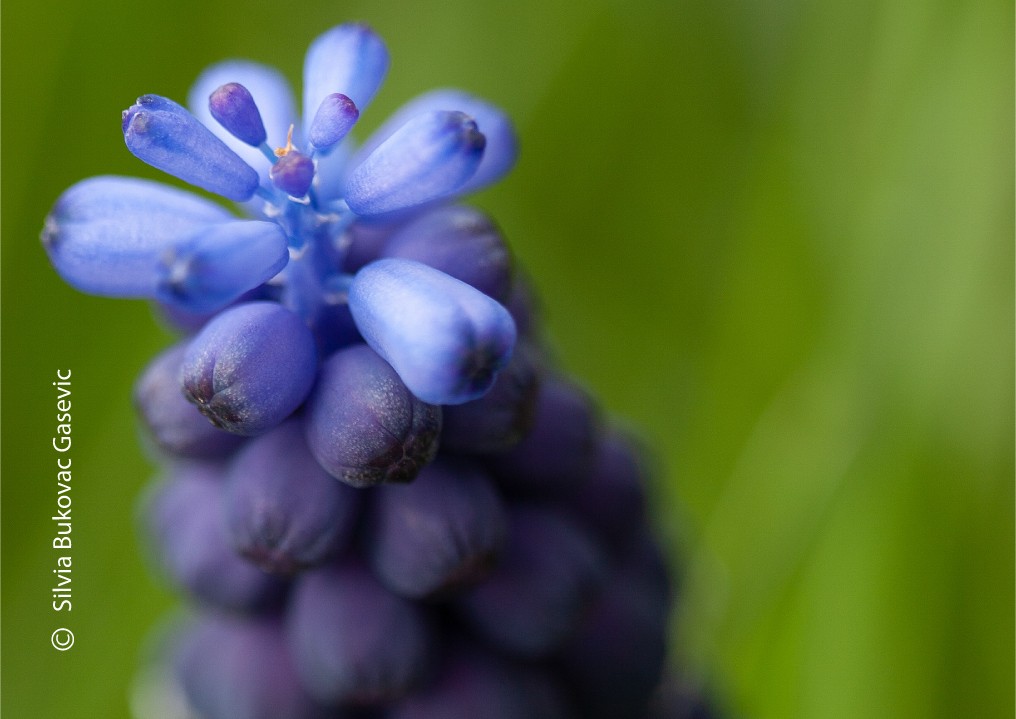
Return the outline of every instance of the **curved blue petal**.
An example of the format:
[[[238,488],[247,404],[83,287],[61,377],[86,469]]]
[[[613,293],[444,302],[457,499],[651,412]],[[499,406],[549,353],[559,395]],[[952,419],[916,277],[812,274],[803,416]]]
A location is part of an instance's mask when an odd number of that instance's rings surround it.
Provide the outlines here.
[[[324,98],[333,93],[342,93],[352,100],[361,113],[366,108],[380,87],[387,72],[389,61],[387,48],[379,36],[368,26],[356,23],[350,23],[335,27],[321,35],[312,42],[305,57],[303,77],[303,100],[304,136],[309,136],[311,123]]]
[[[285,267],[289,258],[287,238],[279,224],[260,221],[235,221],[212,226],[199,232],[183,243],[175,244],[162,254],[160,261],[162,272],[155,294],[156,299],[166,304],[191,312],[210,312],[226,306],[250,290],[269,280]]]
[[[230,221],[231,215],[216,204],[187,192],[153,182],[120,177],[104,176],[82,181],[68,189],[58,200],[45,223],[42,241],[55,268],[67,282],[83,292],[113,297],[151,297],[160,277],[159,259],[170,245],[183,240],[212,224]]]
[[[251,167],[184,108],[171,100],[155,95],[145,95],[123,113],[122,126],[125,143],[132,154],[147,163],[193,185],[236,201],[251,199],[259,183],[258,175]]]
[[[404,259],[382,259],[369,264],[356,274],[349,290],[349,306],[357,326],[367,343],[394,368],[408,388],[420,399],[431,404],[459,404],[480,397],[490,389],[498,371],[509,361],[516,338],[514,322],[505,307],[475,288],[440,271],[418,262]]]
[[[355,168],[379,146],[408,121],[417,115],[438,110],[463,112],[475,121],[478,129],[486,137],[487,143],[482,161],[474,174],[455,194],[460,195],[475,191],[498,180],[514,166],[518,153],[518,140],[514,126],[507,114],[497,106],[463,91],[454,89],[437,89],[420,95],[402,106],[379,127],[356,152],[349,164],[349,168]]]
[[[373,216],[399,211],[444,197],[458,189],[475,173],[484,153],[485,139],[471,119],[461,112],[435,111],[415,117],[388,138],[352,171],[346,184],[344,198],[351,210],[362,216]]]

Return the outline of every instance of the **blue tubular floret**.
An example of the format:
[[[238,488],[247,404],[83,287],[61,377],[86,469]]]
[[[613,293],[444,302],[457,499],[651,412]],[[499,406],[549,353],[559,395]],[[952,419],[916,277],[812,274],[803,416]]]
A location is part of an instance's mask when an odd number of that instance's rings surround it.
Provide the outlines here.
[[[405,384],[417,397],[432,404],[458,404],[480,397],[490,389],[497,372],[509,361],[516,337],[514,322],[506,309],[488,296],[467,284],[422,263],[401,259],[382,259],[367,265],[356,274],[349,291],[350,308],[357,326],[367,343],[395,368]]]
[[[278,425],[302,403],[312,386],[317,369],[317,352],[312,335],[300,318],[280,305],[272,302],[253,302],[238,305],[223,312],[205,326],[188,346],[181,371],[183,387],[187,397],[218,427],[239,435],[256,436]]]
[[[474,175],[454,193],[463,194],[476,191],[500,179],[514,166],[518,155],[518,141],[514,126],[507,114],[500,108],[471,94],[451,89],[438,89],[423,94],[405,104],[381,125],[356,152],[350,164],[354,168],[407,122],[418,115],[441,110],[457,110],[469,116],[487,139],[483,157]]]
[[[154,297],[163,303],[194,313],[209,312],[223,308],[243,295],[273,277],[284,268],[289,259],[287,236],[277,224],[263,221],[236,221],[210,226],[164,252],[161,259],[162,272]]]
[[[211,226],[231,219],[231,215],[219,206],[189,193],[154,182],[128,178],[106,176],[88,179],[74,185],[59,198],[45,223],[42,240],[53,265],[67,282],[83,292],[114,297],[154,298],[161,274],[161,259],[168,248]]]
[[[433,111],[414,117],[383,142],[352,171],[345,185],[345,201],[353,212],[363,216],[374,216],[405,210],[446,196],[459,189],[475,172],[483,156],[486,140],[471,117],[456,111]]]
[[[171,100],[155,95],[144,95],[122,114],[122,127],[126,145],[133,154],[145,162],[193,185],[236,201],[251,199],[259,184],[258,174],[184,108]]]
[[[305,57],[303,75],[303,101],[304,135],[309,137],[314,118],[325,97],[333,93],[343,93],[361,112],[368,106],[384,80],[389,64],[389,55],[384,42],[371,28],[362,24],[351,23],[338,26],[322,34],[311,43]]]

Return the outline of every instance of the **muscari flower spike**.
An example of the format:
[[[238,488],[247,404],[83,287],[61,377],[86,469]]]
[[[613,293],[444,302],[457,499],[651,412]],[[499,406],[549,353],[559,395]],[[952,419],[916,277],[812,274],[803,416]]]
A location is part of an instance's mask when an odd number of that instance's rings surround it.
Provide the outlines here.
[[[493,220],[453,201],[500,178],[514,164],[518,144],[510,121],[499,108],[458,90],[439,89],[412,99],[358,146],[351,136],[388,72],[388,51],[369,27],[347,23],[325,32],[310,45],[304,65],[301,114],[286,81],[271,68],[240,60],[215,65],[198,78],[184,106],[158,95],[144,95],[123,113],[124,143],[135,156],[186,183],[235,203],[240,214],[204,197],[151,181],[112,176],[86,179],[62,194],[45,223],[42,241],[57,271],[74,287],[96,295],[151,299],[185,337],[149,364],[135,387],[135,402],[164,470],[139,512],[154,563],[196,604],[198,616],[167,650],[174,670],[162,687],[207,719],[318,719],[343,717],[548,719],[643,716],[662,669],[666,619],[673,597],[662,555],[646,525],[643,466],[628,440],[604,427],[591,396],[548,366],[535,299]]]
[[[214,314],[267,283],[274,287],[273,297],[310,327],[323,355],[338,349],[328,326],[369,316],[369,336],[394,336],[403,330],[399,313],[383,313],[348,288],[365,286],[345,260],[358,225],[396,223],[495,181],[510,169],[517,151],[514,131],[505,113],[481,100],[457,91],[434,91],[409,102],[358,148],[348,136],[382,84],[390,62],[384,42],[365,24],[344,24],[327,31],[312,42],[305,58],[301,120],[286,81],[274,70],[252,62],[232,61],[213,66],[200,77],[189,95],[190,110],[163,96],[144,94],[122,114],[125,145],[137,158],[191,185],[237,203],[251,218],[243,220],[211,201],[158,183],[121,177],[94,178],[74,185],[58,200],[44,227],[43,242],[58,273],[80,290],[98,295],[153,299],[171,311]],[[386,279],[420,318],[456,315],[461,321],[439,323],[419,337],[387,342],[384,356],[418,397],[432,403],[460,403],[476,398],[490,387],[490,379],[508,361],[515,339],[514,325],[501,308],[492,324],[492,299],[452,287],[445,297],[441,282],[421,279],[417,267],[397,263],[386,268]],[[443,368],[419,360],[439,346],[440,362],[455,361]],[[342,336],[360,340],[346,329]]]

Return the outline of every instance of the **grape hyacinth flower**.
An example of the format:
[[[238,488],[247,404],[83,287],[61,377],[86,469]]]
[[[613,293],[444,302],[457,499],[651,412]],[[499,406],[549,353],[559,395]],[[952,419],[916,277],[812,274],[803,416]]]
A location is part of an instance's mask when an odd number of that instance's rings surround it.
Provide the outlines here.
[[[345,23],[314,39],[305,58],[300,111],[285,79],[273,69],[248,61],[225,61],[200,75],[184,105],[155,94],[142,95],[122,115],[123,142],[135,157],[186,183],[231,202],[230,206],[157,182],[105,175],[80,181],[58,198],[44,224],[41,241],[57,273],[84,293],[151,300],[182,337],[147,366],[135,386],[134,401],[161,472],[138,512],[153,562],[191,604],[193,616],[157,663],[160,676],[201,719],[283,719],[488,716],[509,719],[646,716],[663,673],[666,626],[674,593],[646,512],[647,467],[637,445],[605,419],[593,396],[550,361],[532,289],[493,218],[459,200],[506,175],[519,152],[513,125],[502,109],[462,91],[441,88],[413,98],[361,143],[353,135],[390,67],[387,47],[369,26]]]

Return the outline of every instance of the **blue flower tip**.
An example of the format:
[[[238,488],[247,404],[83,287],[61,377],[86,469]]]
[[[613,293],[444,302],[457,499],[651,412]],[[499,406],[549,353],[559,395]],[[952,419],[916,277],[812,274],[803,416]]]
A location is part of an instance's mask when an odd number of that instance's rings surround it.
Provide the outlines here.
[[[149,164],[194,185],[236,201],[243,201],[252,197],[259,184],[259,175],[207,128],[184,108],[171,100],[155,95],[144,95],[123,113],[122,121],[125,143],[132,154]]]

